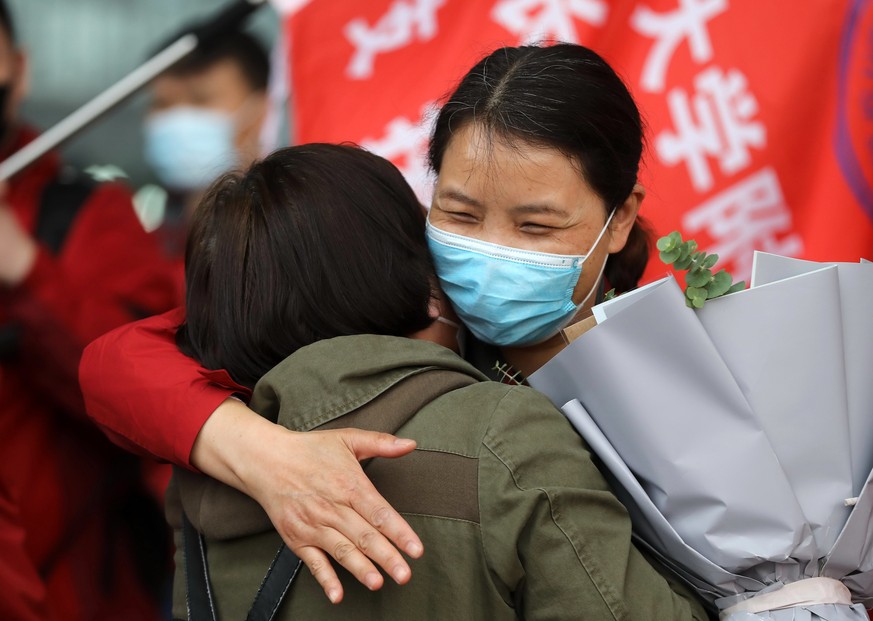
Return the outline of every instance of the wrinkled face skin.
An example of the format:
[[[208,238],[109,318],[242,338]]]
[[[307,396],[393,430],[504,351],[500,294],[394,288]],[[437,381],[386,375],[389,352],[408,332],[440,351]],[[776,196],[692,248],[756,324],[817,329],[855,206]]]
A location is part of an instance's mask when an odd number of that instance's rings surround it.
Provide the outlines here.
[[[642,188],[636,188],[624,205],[620,206],[597,248],[591,249],[608,217],[607,207],[583,177],[580,165],[559,150],[521,141],[508,142],[500,137],[490,136],[476,125],[467,125],[453,135],[444,155],[429,216],[431,223],[439,229],[484,241],[522,249],[556,254],[573,255],[589,254],[573,294],[574,303],[579,304],[594,286],[607,255],[623,249],[642,199]],[[593,304],[593,295],[586,306]]]
[[[221,60],[200,72],[177,75],[171,74],[159,76],[152,84],[151,90],[152,96],[149,107],[149,114],[181,106],[200,108],[234,115],[236,122],[235,147],[247,162],[259,156],[259,132],[266,110],[266,92],[253,91],[238,65],[230,60]]]

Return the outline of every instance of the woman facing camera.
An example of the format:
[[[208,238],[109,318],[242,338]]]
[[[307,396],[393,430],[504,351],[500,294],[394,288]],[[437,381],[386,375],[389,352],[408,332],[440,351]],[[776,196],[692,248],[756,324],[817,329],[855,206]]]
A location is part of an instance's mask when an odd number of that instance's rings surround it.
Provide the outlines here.
[[[307,145],[280,150],[240,175],[227,175],[214,185],[198,209],[189,239],[186,259],[187,319],[177,334],[180,347],[219,379],[245,396],[252,390],[249,406],[266,419],[298,432],[352,427],[399,434],[415,440],[418,448],[402,458],[372,460],[365,469],[379,492],[402,513],[419,536],[428,552],[414,564],[416,580],[372,591],[358,583],[348,583],[343,603],[331,605],[314,576],[301,571],[286,594],[278,619],[706,619],[700,604],[682,587],[669,581],[632,546],[630,519],[593,464],[583,441],[545,397],[529,388],[492,382],[452,351],[433,342],[440,306],[436,275],[428,252],[424,213],[400,173],[387,160],[350,146]],[[244,619],[269,567],[284,543],[264,512],[252,499],[206,476],[179,469],[168,496],[168,515],[178,535],[174,614],[184,618],[193,595],[185,582],[200,554],[185,554],[182,513],[202,536],[211,592],[219,619]]]

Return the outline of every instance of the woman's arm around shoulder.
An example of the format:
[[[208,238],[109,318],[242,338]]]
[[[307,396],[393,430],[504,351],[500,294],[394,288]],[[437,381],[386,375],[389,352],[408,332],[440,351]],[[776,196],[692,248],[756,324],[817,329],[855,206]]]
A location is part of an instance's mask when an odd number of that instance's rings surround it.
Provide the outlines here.
[[[180,308],[170,312],[123,326],[94,341],[86,350],[80,366],[80,378],[89,416],[117,443],[130,450],[201,471],[251,496],[263,507],[285,541],[307,565],[332,601],[340,601],[343,591],[328,554],[371,589],[379,589],[384,581],[370,558],[401,584],[411,577],[409,566],[394,545],[416,559],[423,551],[420,540],[401,516],[384,500],[364,474],[357,460],[375,457],[398,457],[414,449],[415,443],[389,435],[353,429],[296,434],[261,417],[232,396],[234,389],[217,385],[197,362],[177,350],[174,333],[184,317]]]
[[[181,353],[175,343],[175,330],[184,318],[183,310],[178,309],[125,325],[98,338],[85,348],[80,365],[79,377],[88,415],[115,442],[129,450],[191,468],[190,456],[195,440],[205,422],[222,403],[233,394],[233,389],[219,386],[211,382],[203,375],[197,362]]]
[[[592,618],[664,621],[672,620],[705,620],[709,617],[696,597],[677,582],[673,586],[646,560],[632,543],[631,523],[627,513],[593,463],[587,447],[562,414],[543,395],[526,387],[516,387],[507,392],[494,414],[485,440],[480,465],[480,498],[484,544],[492,572],[522,608],[523,619],[573,619],[583,611]]]

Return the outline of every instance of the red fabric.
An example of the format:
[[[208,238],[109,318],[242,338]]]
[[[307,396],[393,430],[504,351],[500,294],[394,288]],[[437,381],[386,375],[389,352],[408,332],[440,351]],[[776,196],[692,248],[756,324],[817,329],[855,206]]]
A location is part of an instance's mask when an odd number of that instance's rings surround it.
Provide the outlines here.
[[[18,509],[9,497],[0,490],[0,560],[0,584],[4,585],[5,592],[14,595],[0,600],[0,614],[4,618],[22,621],[41,621],[47,617],[45,588],[32,559],[25,551],[26,531],[21,521]]]
[[[353,141],[393,161],[428,205],[432,184],[425,161],[427,140],[435,109],[473,64],[496,47],[532,41],[559,40],[584,44],[601,53],[627,82],[644,115],[648,141],[641,178],[648,192],[642,211],[661,236],[675,229],[721,257],[721,263],[739,279],[748,278],[754,249],[821,261],[853,261],[873,255],[873,151],[869,148],[873,123],[869,105],[873,78],[869,49],[873,20],[873,4],[865,0],[808,0],[801,10],[786,10],[785,4],[752,0],[488,0],[477,2],[466,0],[315,0],[284,3],[290,11],[285,19],[287,80],[293,99],[291,124],[295,143]],[[645,279],[663,276],[665,268],[655,257]]]
[[[185,317],[181,308],[118,328],[92,343],[85,350],[80,367],[80,379],[89,415],[113,441],[129,450],[191,468],[190,453],[197,435],[209,416],[221,402],[235,393],[248,394],[246,389],[233,383],[225,371],[205,371],[195,360],[181,354],[175,344],[175,330]]]
[[[0,448],[4,457],[0,462],[0,534],[0,576],[12,571],[22,585],[14,590],[5,587],[0,603],[0,618],[23,618],[27,609],[40,618],[76,621],[115,618],[158,619],[156,604],[139,582],[130,538],[120,521],[112,519],[138,485],[139,462],[112,446],[85,418],[83,400],[77,385],[77,369],[82,350],[89,341],[140,314],[161,311],[175,304],[176,292],[172,266],[163,259],[155,242],[141,227],[132,208],[130,193],[118,184],[107,184],[96,187],[79,211],[57,257],[43,247],[31,272],[19,287],[0,289],[0,326],[12,322],[21,327],[20,356],[0,365]],[[50,155],[10,180],[5,200],[25,229],[33,233],[42,191],[58,172],[59,161]],[[34,136],[24,130],[11,150],[17,149]]]

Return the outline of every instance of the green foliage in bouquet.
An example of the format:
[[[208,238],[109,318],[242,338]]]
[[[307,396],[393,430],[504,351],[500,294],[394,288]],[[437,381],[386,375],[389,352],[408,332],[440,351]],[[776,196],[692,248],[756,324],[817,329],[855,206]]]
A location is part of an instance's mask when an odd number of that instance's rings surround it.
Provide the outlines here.
[[[660,253],[660,258],[665,264],[672,265],[675,270],[686,270],[686,304],[693,308],[702,308],[706,300],[745,289],[745,281],[732,283],[732,276],[723,269],[713,274],[711,269],[718,260],[718,255],[697,250],[697,243],[693,240],[684,241],[678,231],[674,231],[668,235],[659,239],[656,245]]]

